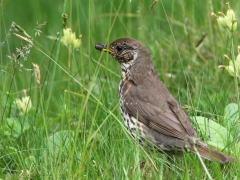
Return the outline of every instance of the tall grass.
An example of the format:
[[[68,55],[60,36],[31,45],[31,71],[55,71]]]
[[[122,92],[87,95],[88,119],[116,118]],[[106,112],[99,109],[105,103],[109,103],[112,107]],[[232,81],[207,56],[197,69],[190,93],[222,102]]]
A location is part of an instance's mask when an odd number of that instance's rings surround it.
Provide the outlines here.
[[[230,42],[223,37],[219,30],[215,19],[210,16],[210,12],[226,11],[225,1],[158,1],[149,12],[152,1],[96,1],[60,1],[52,2],[44,0],[40,1],[1,1],[0,36],[1,45],[0,52],[1,69],[0,76],[1,81],[0,86],[1,103],[0,114],[1,119],[0,148],[0,179],[16,179],[20,178],[31,179],[199,179],[209,178],[197,156],[187,153],[183,156],[170,158],[162,154],[146,151],[129,137],[124,126],[119,112],[118,93],[118,84],[120,80],[120,67],[109,55],[98,52],[94,48],[95,43],[103,42],[108,43],[118,38],[125,37],[135,38],[143,42],[151,52],[156,70],[159,76],[182,106],[187,105],[190,110],[186,112],[190,115],[196,115],[195,109],[201,110],[200,114],[215,119],[219,124],[223,124],[223,113],[225,106],[231,102],[236,102],[238,90],[234,83],[234,79],[224,70],[217,68],[219,64],[229,63],[223,58],[223,54],[232,53]],[[239,179],[239,162],[221,165],[214,162],[204,161],[207,171],[213,179]],[[62,13],[68,14],[68,27],[78,35],[82,34],[80,49],[72,51],[62,45],[60,39],[62,35]],[[18,49],[26,47],[29,43],[13,34],[25,35],[10,26],[13,21],[26,31],[33,39],[33,45],[26,60],[21,57],[15,61],[13,57],[19,55]],[[15,100],[24,96],[30,96],[32,103],[32,107],[28,112],[20,113],[15,104]],[[33,69],[32,63],[38,64],[41,72],[41,86],[37,84]],[[239,19],[240,2],[230,1],[231,6]],[[46,21],[46,25],[40,28],[41,32],[40,36],[35,36],[37,22],[42,23]],[[205,33],[206,35],[200,47],[195,48]],[[234,38],[234,49],[239,43],[239,39]],[[233,148],[232,155],[238,157],[237,152]],[[23,94],[23,89],[27,89],[27,94]],[[240,34],[237,29],[236,38]],[[13,60],[7,57],[12,56]]]

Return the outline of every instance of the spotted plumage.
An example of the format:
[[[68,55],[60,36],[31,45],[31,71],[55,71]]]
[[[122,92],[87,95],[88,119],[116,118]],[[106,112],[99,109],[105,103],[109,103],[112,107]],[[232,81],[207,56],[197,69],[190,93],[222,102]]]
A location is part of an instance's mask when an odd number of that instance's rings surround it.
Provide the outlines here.
[[[163,151],[174,153],[178,151],[188,150],[195,153],[196,151],[203,157],[210,160],[217,161],[222,163],[232,161],[236,161],[236,159],[216,150],[215,148],[209,146],[199,139],[198,138],[187,116],[178,103],[165,86],[159,79],[156,74],[153,66],[150,53],[146,46],[137,40],[129,38],[122,38],[111,43],[107,49],[103,44],[96,46],[97,50],[100,46],[102,51],[109,52],[115,60],[119,62],[121,66],[122,75],[119,87],[119,93],[121,113],[124,119],[124,123],[129,133],[132,137],[141,141],[146,140]]]

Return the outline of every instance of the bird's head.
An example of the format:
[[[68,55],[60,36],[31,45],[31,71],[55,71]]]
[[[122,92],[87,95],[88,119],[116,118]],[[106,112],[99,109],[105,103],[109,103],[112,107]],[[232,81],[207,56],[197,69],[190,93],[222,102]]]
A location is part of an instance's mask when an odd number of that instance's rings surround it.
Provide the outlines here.
[[[120,63],[123,70],[125,70],[132,66],[135,62],[139,60],[140,55],[145,56],[146,54],[150,56],[148,49],[140,42],[134,39],[130,38],[123,38],[116,40],[111,43],[110,44],[108,49],[106,44],[96,44],[95,47],[98,50],[107,52],[112,55],[112,57]]]

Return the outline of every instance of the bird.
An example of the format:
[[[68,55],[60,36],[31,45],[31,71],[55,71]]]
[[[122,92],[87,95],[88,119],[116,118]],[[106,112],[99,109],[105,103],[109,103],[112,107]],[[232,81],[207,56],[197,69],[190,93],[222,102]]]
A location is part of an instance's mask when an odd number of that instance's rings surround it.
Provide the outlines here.
[[[119,88],[120,110],[124,120],[124,123],[128,132],[132,137],[133,139],[138,140],[141,144],[150,143],[160,150],[169,154],[181,154],[184,152],[200,153],[200,156],[211,161],[215,161],[220,163],[235,162],[236,158],[227,155],[208,145],[199,138],[188,117],[179,104],[164,84],[158,77],[154,69],[150,52],[146,46],[138,40],[131,38],[120,38],[107,45],[103,43],[96,44],[95,47],[98,50],[109,53],[114,59],[120,63],[121,69],[121,78]]]

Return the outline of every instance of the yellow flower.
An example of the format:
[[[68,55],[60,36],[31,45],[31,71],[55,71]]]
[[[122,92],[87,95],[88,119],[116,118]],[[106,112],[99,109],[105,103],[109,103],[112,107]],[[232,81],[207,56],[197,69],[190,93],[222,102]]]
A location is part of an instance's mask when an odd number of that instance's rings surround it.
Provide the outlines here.
[[[226,55],[223,56],[229,60],[229,65],[227,66],[223,65],[219,65],[218,68],[225,68],[231,76],[235,76],[235,71],[236,68],[236,76],[239,77],[240,77],[240,73],[239,75],[240,71],[240,52],[239,53],[235,61],[234,60],[235,66],[235,68],[234,70],[234,65],[232,60]],[[239,46],[239,52],[240,50],[240,48]]]
[[[79,48],[81,43],[81,39],[80,41],[81,35],[80,38],[76,38],[76,34],[72,32],[73,31],[69,28],[67,28],[63,30],[63,35],[61,39],[62,44],[69,48]]]
[[[21,111],[19,112],[24,114],[26,113],[31,109],[32,105],[32,104],[31,100],[29,96],[25,96],[27,97],[23,97],[22,100],[18,99],[15,100],[15,105],[16,103],[18,110]]]
[[[230,3],[225,3],[228,5],[228,9],[226,15],[224,13],[220,12],[217,13],[221,16],[218,16],[212,12],[211,15],[216,17],[217,21],[219,25],[222,29],[226,29],[230,31],[231,32],[235,31],[237,27],[237,22],[236,20],[234,11],[232,10],[229,4]]]
[[[231,60],[229,63],[229,66],[221,65],[218,66],[218,68],[225,68],[231,76],[235,76],[235,73],[233,63]],[[236,72],[237,77],[239,77],[239,74],[237,69],[236,68],[237,72],[237,74]]]

